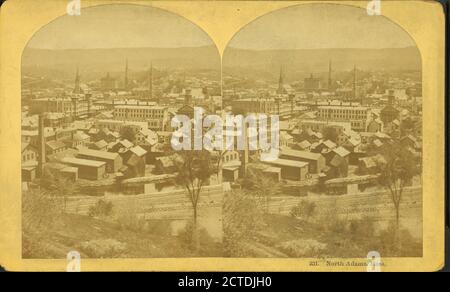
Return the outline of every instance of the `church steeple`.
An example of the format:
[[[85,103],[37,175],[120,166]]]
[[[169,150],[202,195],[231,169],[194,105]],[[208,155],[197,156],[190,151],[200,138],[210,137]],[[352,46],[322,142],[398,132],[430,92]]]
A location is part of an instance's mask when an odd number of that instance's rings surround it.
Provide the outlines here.
[[[280,66],[280,70],[278,83],[278,87],[277,92],[278,94],[282,94],[284,91],[284,77],[283,66]]]
[[[75,81],[73,93],[79,94],[77,93],[82,93],[80,85],[80,80],[79,69],[77,65],[76,72]]]
[[[128,88],[128,59],[126,59],[125,69],[124,84],[124,89],[127,90]]]

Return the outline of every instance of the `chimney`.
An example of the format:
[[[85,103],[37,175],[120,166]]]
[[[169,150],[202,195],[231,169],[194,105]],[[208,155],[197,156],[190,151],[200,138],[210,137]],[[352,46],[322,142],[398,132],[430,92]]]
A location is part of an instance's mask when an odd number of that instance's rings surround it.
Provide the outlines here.
[[[44,124],[44,114],[39,114],[38,119],[38,144],[39,158],[37,172],[37,176],[40,177],[43,175],[43,169],[45,162],[46,159],[45,154],[45,145]]]
[[[357,98],[357,72],[356,65],[354,65],[353,72],[353,100],[356,100]]]
[[[148,81],[149,91],[148,99],[151,100],[153,97],[153,66],[151,61],[148,77]]]
[[[332,67],[331,58],[329,61],[328,79],[328,90],[331,91],[332,87]]]
[[[394,90],[389,90],[388,93],[388,103],[391,105],[395,104],[394,103],[394,98],[395,100],[394,94]]]
[[[89,118],[91,111],[91,94],[89,93],[90,94],[86,94],[87,108],[87,114]]]
[[[73,116],[73,120],[76,120],[77,116],[77,99],[74,97],[71,98],[72,104],[72,110]]]
[[[291,94],[293,93],[289,94],[289,98],[291,102],[291,113],[292,115],[294,111],[294,107],[295,101],[294,101],[295,99],[295,94]]]
[[[192,100],[191,89],[185,89],[185,97],[184,101],[186,105],[190,105],[192,104]]]
[[[126,59],[125,71],[124,84],[124,89],[127,90],[128,88],[128,59]]]
[[[247,171],[249,160],[249,149],[248,145],[249,141],[248,136],[248,124],[244,123],[242,127],[242,134],[244,137],[244,150],[239,151],[240,160],[241,162],[241,166],[239,172],[239,176],[241,177],[245,177],[247,173]]]

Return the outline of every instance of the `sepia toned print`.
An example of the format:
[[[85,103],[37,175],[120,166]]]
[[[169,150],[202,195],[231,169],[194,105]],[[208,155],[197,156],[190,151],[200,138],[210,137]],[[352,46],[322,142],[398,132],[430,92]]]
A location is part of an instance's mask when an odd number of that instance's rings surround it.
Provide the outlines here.
[[[250,220],[261,224],[259,228],[250,227],[242,239],[253,243],[242,251],[237,248],[232,254],[246,254],[258,248],[265,248],[266,256],[311,257],[365,257],[369,251],[376,251],[384,257],[422,257],[422,185],[421,181],[422,123],[422,81],[420,53],[411,37],[401,28],[384,17],[368,15],[366,10],[344,5],[322,4],[310,4],[286,8],[264,15],[241,29],[228,44],[223,57],[223,108],[246,113],[255,111],[278,115],[280,120],[280,148],[278,160],[260,163],[254,153],[249,153],[249,162],[239,191],[257,201],[258,195],[263,198],[265,206],[260,219]]]
[[[230,41],[222,56],[208,35],[193,23],[173,13],[161,9],[136,5],[104,5],[83,9],[78,17],[62,16],[40,29],[27,44],[22,56],[22,258],[61,259],[74,250],[80,258],[162,258],[197,257],[272,258],[367,257],[371,252],[386,257],[423,257],[422,178],[422,60],[414,40],[399,26],[383,16],[369,15],[365,9],[335,4],[304,4],[274,11],[258,18],[241,28]]]

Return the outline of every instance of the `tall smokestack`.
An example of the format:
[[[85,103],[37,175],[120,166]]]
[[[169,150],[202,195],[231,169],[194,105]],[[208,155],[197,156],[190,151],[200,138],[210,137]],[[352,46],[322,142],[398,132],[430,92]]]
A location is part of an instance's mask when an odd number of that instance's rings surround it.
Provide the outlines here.
[[[150,66],[149,75],[148,74],[149,90],[149,99],[150,101],[153,97],[153,66],[151,62]]]
[[[357,81],[356,70],[356,65],[354,65],[353,74],[353,99],[356,100],[357,96],[357,87],[356,85]]]
[[[295,94],[291,93],[289,94],[289,98],[291,105],[291,114],[293,114],[294,110],[295,98]]]
[[[86,96],[87,106],[87,114],[89,118],[91,114],[91,94],[89,93],[84,96]]]
[[[328,78],[328,90],[331,91],[332,87],[332,63],[330,58],[329,63]]]
[[[73,120],[76,120],[77,116],[77,99],[76,97],[72,97],[71,99],[72,103],[72,108]]]
[[[185,90],[184,103],[185,105],[189,105],[193,106],[193,104],[191,103],[193,103],[192,99],[191,90],[190,88],[186,88]]]
[[[248,128],[248,124],[244,122],[242,128],[242,134],[244,137],[244,150],[240,150],[240,162],[241,160],[240,175],[241,177],[245,177],[247,175],[247,171],[249,160],[249,148],[248,143],[249,145]]]
[[[45,144],[44,123],[44,115],[42,112],[38,117],[38,149],[39,153],[38,162],[37,176],[40,177],[43,175],[43,169],[45,162],[46,159],[45,154]]]
[[[128,88],[128,59],[126,59],[125,71],[124,84],[124,89],[127,90]]]

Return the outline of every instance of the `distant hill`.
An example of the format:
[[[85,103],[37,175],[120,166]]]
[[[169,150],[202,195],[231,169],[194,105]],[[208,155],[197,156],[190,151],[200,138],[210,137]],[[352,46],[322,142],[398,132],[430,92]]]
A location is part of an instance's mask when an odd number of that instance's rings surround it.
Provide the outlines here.
[[[416,47],[382,49],[309,49],[287,50],[247,50],[228,47],[225,52],[223,59],[224,73],[240,69],[244,70],[253,70],[278,73],[282,64],[288,72],[323,72],[328,71],[328,61],[332,60],[333,71],[342,71],[351,70],[355,64],[358,69],[367,70],[385,70],[389,71],[394,70],[421,70],[421,60],[420,53]]]
[[[23,51],[22,62],[23,73],[38,76],[47,76],[62,79],[66,78],[73,79],[77,65],[84,80],[95,79],[109,72],[114,73],[124,72],[125,60],[128,59],[130,72],[146,70],[151,62],[157,70],[171,70],[175,69],[190,70],[220,70],[220,61],[218,53],[214,46],[206,46],[202,47],[166,48],[136,48],[52,50],[28,48]],[[296,74],[296,76],[328,71],[328,61],[332,60],[333,71],[347,71],[352,69],[355,64],[359,70],[384,70],[388,71],[421,70],[421,60],[419,51],[415,47],[384,49],[341,49],[257,50],[250,50],[238,49],[229,47],[225,51],[223,58],[224,73],[229,74],[261,76],[277,76],[282,64],[288,79],[290,75]]]
[[[202,47],[160,48],[128,48],[106,49],[85,49],[53,50],[29,48],[25,49],[22,56],[22,67],[25,73],[37,73],[41,74],[47,72],[51,74],[58,74],[74,76],[76,66],[79,66],[80,72],[103,73],[111,70],[111,72],[124,70],[126,58],[128,61],[130,70],[140,70],[147,69],[151,62],[160,69],[191,69],[220,70],[220,57],[215,47],[211,46],[206,46]]]

